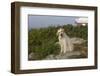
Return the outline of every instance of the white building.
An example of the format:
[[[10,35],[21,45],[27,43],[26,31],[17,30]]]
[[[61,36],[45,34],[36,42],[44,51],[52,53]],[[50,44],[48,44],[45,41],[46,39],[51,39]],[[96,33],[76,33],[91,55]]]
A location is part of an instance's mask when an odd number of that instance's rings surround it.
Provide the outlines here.
[[[77,26],[86,26],[88,23],[88,18],[78,18],[74,20],[76,21],[75,22]]]

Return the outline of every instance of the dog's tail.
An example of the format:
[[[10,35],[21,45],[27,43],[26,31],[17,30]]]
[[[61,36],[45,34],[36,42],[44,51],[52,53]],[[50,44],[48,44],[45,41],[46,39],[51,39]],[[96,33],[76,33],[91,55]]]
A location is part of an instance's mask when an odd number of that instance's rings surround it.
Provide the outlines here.
[[[77,38],[73,37],[75,38],[71,38],[71,42],[74,44],[82,44],[83,43],[87,41],[81,38]]]

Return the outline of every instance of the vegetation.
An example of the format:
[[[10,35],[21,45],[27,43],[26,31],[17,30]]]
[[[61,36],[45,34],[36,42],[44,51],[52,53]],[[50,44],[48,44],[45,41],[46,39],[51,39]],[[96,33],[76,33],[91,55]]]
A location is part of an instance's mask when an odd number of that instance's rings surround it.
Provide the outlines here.
[[[63,27],[65,30],[66,34],[70,37],[77,37],[82,38],[86,40],[87,40],[87,34],[88,30],[87,26],[75,26],[68,24],[69,25],[57,26],[58,27],[54,26],[50,26],[46,28],[44,28],[34,29],[34,28],[29,30],[28,35],[28,52],[29,54],[33,52],[35,55],[34,60],[39,60],[43,59],[47,56],[51,54],[57,55],[60,51],[60,49],[59,45],[56,45],[56,42],[58,42],[58,39],[56,33],[58,29],[58,28]],[[87,45],[86,43],[85,46]]]

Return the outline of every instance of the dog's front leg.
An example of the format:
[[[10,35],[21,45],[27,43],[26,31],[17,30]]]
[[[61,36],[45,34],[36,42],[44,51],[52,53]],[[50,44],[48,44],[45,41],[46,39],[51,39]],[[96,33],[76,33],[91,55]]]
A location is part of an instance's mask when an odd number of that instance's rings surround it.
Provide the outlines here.
[[[64,49],[63,45],[61,45],[61,49],[60,54],[63,54]]]

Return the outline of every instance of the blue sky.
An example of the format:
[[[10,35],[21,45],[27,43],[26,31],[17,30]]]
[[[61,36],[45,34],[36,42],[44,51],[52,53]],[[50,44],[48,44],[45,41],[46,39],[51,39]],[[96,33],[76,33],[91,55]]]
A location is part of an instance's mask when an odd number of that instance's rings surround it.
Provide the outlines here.
[[[75,24],[75,19],[80,17],[75,17],[71,16],[73,17],[69,16],[52,16],[38,15],[29,15],[28,18],[28,23],[29,29],[34,28],[46,27],[50,26],[54,26],[55,24],[55,26],[59,25],[70,24]]]

